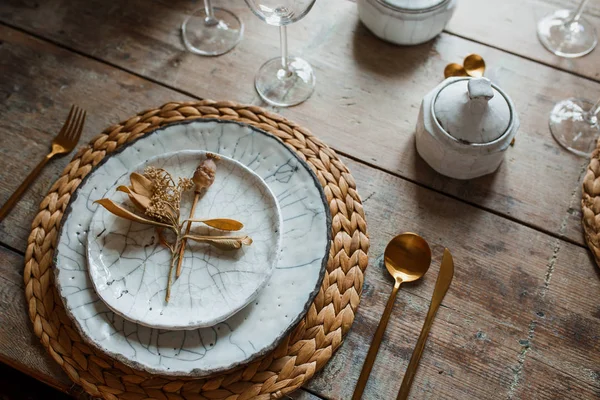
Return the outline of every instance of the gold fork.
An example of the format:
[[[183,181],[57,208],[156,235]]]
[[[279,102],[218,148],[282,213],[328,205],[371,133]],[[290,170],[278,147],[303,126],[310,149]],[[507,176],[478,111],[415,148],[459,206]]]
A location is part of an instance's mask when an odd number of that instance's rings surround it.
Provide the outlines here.
[[[81,135],[86,115],[86,111],[74,105],[73,105],[67,118],[61,130],[52,142],[52,147],[51,151],[34,169],[0,209],[0,220],[1,222],[17,202],[25,191],[39,174],[45,165],[55,156],[70,153],[75,147]]]

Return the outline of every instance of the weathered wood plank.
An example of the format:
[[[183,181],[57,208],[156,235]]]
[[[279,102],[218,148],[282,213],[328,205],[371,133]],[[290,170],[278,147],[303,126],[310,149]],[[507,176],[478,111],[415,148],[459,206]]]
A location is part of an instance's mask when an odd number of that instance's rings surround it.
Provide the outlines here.
[[[538,21],[546,15],[560,9],[575,9],[581,0],[562,1],[544,0],[529,0],[525,1],[511,0],[496,1],[492,0],[459,0],[455,14],[445,30],[451,33],[511,52],[552,66],[579,74],[600,81],[600,50],[596,50],[584,57],[573,59],[567,59],[556,56],[544,48],[538,40],[536,30]],[[584,11],[584,18],[588,19],[593,26],[600,27],[600,3],[591,0]],[[564,88],[566,93],[571,88]]]
[[[600,398],[600,391],[596,388],[591,387],[567,374],[561,373],[559,369],[555,369],[537,361],[533,358],[525,360],[525,373],[523,383],[517,386],[514,392],[511,392],[509,399],[531,399],[574,400],[594,400]]]
[[[596,267],[589,253],[576,250],[571,247],[557,243],[557,252],[555,265],[549,272],[550,287],[539,289],[540,304],[535,320],[536,325],[528,356],[533,360],[541,362],[561,372],[566,380],[559,379],[553,390],[570,387],[578,389],[570,394],[574,398],[585,388],[595,394],[596,398],[600,396],[600,269]],[[525,385],[536,385],[534,378],[525,379]],[[576,383],[577,379],[584,384]]]
[[[320,400],[321,398],[306,391],[302,389],[301,389],[294,392],[288,396],[283,399],[287,398],[293,400]]]
[[[548,113],[556,101],[571,95],[593,98],[600,92],[600,84],[482,45],[446,34],[427,44],[415,47],[396,47],[376,39],[358,21],[355,4],[346,0],[316,2],[315,7],[303,21],[290,27],[290,47],[292,52],[306,57],[317,69],[318,87],[310,101],[296,107],[278,111],[312,130],[336,150],[427,186],[579,243],[583,243],[579,227],[577,188],[584,161],[561,150],[549,134],[547,126]],[[277,55],[277,31],[252,15],[242,2],[223,2],[246,21],[246,37],[234,51],[218,58],[197,57],[184,51],[179,38],[179,24],[194,5],[188,2],[171,3],[141,0],[125,2],[114,0],[26,2],[22,0],[11,0],[0,5],[0,20],[168,85],[208,98],[229,99],[260,104],[252,85],[253,75],[266,57]],[[466,182],[444,178],[434,172],[415,154],[413,134],[420,102],[424,94],[440,80],[445,64],[459,60],[471,52],[482,54],[489,66],[487,75],[502,86],[514,98],[522,123],[515,147],[509,149],[506,160],[497,174]],[[108,95],[111,89],[98,83],[97,92]],[[23,73],[25,79],[36,79],[32,74]],[[101,75],[99,66],[94,72]]]

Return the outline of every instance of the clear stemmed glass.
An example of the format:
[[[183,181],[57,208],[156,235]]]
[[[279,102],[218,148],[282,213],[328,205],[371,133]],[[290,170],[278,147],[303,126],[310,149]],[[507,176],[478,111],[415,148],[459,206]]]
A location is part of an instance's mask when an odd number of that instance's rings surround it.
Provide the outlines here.
[[[288,55],[287,38],[287,25],[297,21],[305,16],[310,11],[316,0],[245,0],[249,7],[257,16],[269,24],[280,27],[281,57],[271,59],[261,66],[255,78],[255,87],[260,96],[267,102],[273,105],[284,107],[296,105],[308,99],[314,91],[315,83],[315,76],[312,68],[309,63],[299,57],[292,57]]]
[[[212,0],[204,0],[204,8],[198,9],[186,18],[182,24],[181,28],[184,45],[188,51],[196,54],[208,56],[216,56],[226,53],[235,47],[242,40],[244,26],[241,20],[234,14],[230,11],[212,6]]]
[[[562,9],[550,14],[539,21],[537,29],[538,37],[542,44],[551,52],[559,56],[569,58],[581,57],[591,52],[597,44],[597,34],[594,26],[582,17],[583,10],[589,0],[583,0],[575,11]]]
[[[557,142],[568,150],[580,156],[589,156],[596,146],[596,142],[600,136],[600,128],[598,115],[600,111],[600,99],[594,104],[586,100],[571,98],[560,102],[555,105],[550,115],[549,123],[550,131]]]

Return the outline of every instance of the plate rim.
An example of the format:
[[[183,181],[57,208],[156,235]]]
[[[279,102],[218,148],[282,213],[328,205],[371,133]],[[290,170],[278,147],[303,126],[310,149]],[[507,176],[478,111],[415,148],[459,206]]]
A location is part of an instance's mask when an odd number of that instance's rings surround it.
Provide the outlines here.
[[[70,199],[61,218],[57,238],[57,243],[52,260],[52,267],[54,271],[54,282],[58,294],[64,305],[65,301],[59,279],[60,270],[57,266],[57,259],[59,252],[58,245],[63,234],[64,222],[70,216],[73,204],[80,194],[79,190],[96,171],[112,157],[138,142],[172,126],[214,122],[218,124],[234,124],[251,130],[278,142],[287,152],[305,167],[312,179],[320,195],[325,208],[325,216],[327,241],[319,275],[314,289],[310,292],[302,310],[281,334],[268,346],[241,361],[233,363],[226,367],[216,368],[210,370],[195,368],[184,374],[151,368],[117,353],[110,352],[102,348],[90,337],[85,332],[69,308],[64,306],[65,312],[72,321],[75,328],[87,344],[103,354],[115,359],[130,367],[150,373],[164,376],[202,378],[230,371],[250,363],[266,355],[275,349],[298,325],[307,314],[321,288],[327,269],[332,243],[332,221],[331,210],[324,190],[316,174],[308,163],[304,160],[292,149],[278,137],[262,129],[248,123],[218,118],[198,118],[191,120],[175,121],[156,128],[130,141],[123,144],[111,152],[105,155],[81,181]]]
[[[138,171],[141,167],[146,165],[153,160],[182,154],[187,155],[205,155],[208,153],[216,154],[222,159],[226,160],[253,177],[254,180],[260,182],[260,185],[267,190],[274,202],[275,208],[274,213],[278,223],[278,232],[275,249],[275,260],[270,262],[270,267],[268,272],[263,280],[257,287],[256,292],[247,298],[242,305],[229,311],[226,316],[222,316],[200,324],[174,325],[150,325],[137,319],[135,319],[116,309],[101,295],[95,280],[92,278],[90,257],[91,257],[90,243],[93,239],[89,235],[87,236],[85,256],[87,264],[87,271],[93,286],[94,290],[98,296],[111,311],[125,319],[131,322],[153,329],[167,330],[172,331],[193,330],[213,327],[225,321],[240,311],[251,303],[261,292],[270,280],[278,264],[280,256],[279,254],[282,247],[282,239],[281,228],[283,224],[279,203],[275,195],[265,181],[257,174],[245,165],[238,161],[224,155],[203,150],[188,150],[190,149],[163,153],[149,158],[132,167],[129,171]],[[99,206],[93,214],[88,231],[91,231],[97,214],[103,210]],[[117,184],[116,182],[109,190],[115,188]]]

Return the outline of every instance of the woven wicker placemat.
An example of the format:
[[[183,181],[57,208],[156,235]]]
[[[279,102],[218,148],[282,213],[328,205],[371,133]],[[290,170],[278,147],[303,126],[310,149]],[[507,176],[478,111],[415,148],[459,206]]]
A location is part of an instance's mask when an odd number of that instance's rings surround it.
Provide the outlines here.
[[[361,294],[369,244],[363,208],[352,176],[333,150],[312,135],[309,131],[282,117],[258,107],[234,103],[205,100],[197,102],[180,102],[168,103],[159,108],[145,111],[121,123],[108,128],[77,153],[41,203],[39,212],[33,222],[25,257],[24,279],[29,314],[36,334],[55,361],[59,363],[73,381],[81,386],[91,395],[108,399],[222,399],[233,400],[278,398],[297,389],[314,375],[332,356],[352,324]],[[200,118],[214,118],[237,121],[253,125],[276,136],[308,162],[322,184],[332,215],[332,242],[326,273],[320,290],[306,316],[283,342],[267,356],[233,372],[203,379],[180,379],[153,375],[132,369],[96,350],[84,342],[68,317],[53,282],[52,262],[62,216],[72,195],[84,177],[105,157],[120,146],[158,128],[173,122]]]
[[[582,221],[586,243],[592,252],[597,265],[600,266],[600,146],[593,153],[585,175],[583,180],[582,189]]]

